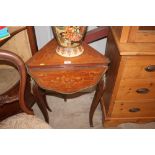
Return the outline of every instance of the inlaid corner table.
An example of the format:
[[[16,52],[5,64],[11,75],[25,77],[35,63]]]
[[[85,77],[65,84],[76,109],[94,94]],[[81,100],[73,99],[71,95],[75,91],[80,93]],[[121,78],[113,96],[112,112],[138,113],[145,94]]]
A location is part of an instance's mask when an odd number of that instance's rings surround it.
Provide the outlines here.
[[[48,43],[34,55],[26,63],[29,75],[33,78],[34,82],[33,89],[34,96],[39,107],[42,112],[46,122],[49,122],[48,110],[51,111],[46,100],[46,91],[56,92],[62,94],[72,94],[80,92],[92,87],[96,86],[96,90],[91,106],[90,105],[89,120],[90,126],[93,127],[93,116],[96,109],[99,103],[104,91],[104,83],[103,76],[108,68],[109,59],[85,43],[83,41],[82,46],[84,47],[84,51],[82,55],[75,57],[69,58],[60,56],[56,52],[57,43],[55,38]]]

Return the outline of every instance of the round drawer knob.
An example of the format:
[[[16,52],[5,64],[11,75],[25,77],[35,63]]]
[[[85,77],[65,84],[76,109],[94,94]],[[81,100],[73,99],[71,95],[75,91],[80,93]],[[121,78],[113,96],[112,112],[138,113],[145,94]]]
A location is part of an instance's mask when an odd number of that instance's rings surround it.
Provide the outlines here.
[[[145,70],[145,71],[150,72],[155,72],[155,65],[150,65],[146,67]]]
[[[150,90],[146,88],[140,88],[135,91],[140,94],[145,94],[149,92]]]
[[[133,108],[129,109],[129,112],[139,112],[140,110],[140,108]]]

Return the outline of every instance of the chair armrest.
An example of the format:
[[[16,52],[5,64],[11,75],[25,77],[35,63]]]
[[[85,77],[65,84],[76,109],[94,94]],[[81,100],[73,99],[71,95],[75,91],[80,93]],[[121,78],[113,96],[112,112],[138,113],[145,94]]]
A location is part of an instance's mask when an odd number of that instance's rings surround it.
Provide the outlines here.
[[[84,40],[86,43],[90,43],[96,41],[100,39],[105,38],[108,36],[109,28],[108,26],[103,26],[99,27],[95,29],[88,31],[86,35]]]

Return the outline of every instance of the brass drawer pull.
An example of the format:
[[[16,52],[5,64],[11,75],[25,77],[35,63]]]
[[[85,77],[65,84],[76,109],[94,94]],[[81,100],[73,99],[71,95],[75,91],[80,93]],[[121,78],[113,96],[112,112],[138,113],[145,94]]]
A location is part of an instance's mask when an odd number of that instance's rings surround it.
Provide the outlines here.
[[[155,65],[150,65],[151,66],[147,66],[145,69],[145,71],[150,72],[155,72]]]
[[[149,92],[150,90],[146,88],[140,88],[135,91],[140,94],[145,94]]]
[[[129,112],[139,112],[140,110],[140,108],[133,108],[129,109]]]

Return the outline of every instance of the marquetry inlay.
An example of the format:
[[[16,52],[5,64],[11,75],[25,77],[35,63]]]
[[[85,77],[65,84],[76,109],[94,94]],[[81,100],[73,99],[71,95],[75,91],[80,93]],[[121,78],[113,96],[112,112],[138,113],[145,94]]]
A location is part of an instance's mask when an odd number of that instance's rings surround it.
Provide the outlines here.
[[[71,94],[83,91],[87,89],[95,86],[96,90],[92,104],[90,109],[90,113],[89,117],[90,125],[93,126],[92,120],[95,109],[99,103],[104,90],[104,82],[102,79],[103,74],[108,70],[109,59],[88,45],[83,42],[82,44],[84,51],[80,56],[68,58],[69,57],[63,57],[56,53],[57,43],[55,39],[53,39],[34,55],[27,63],[27,67],[29,75],[34,79],[33,92],[35,97],[37,101],[38,106],[41,107],[41,111],[42,111],[46,121],[49,122],[49,119],[47,109],[51,111],[47,103],[45,95],[46,95],[47,89],[50,93],[50,91],[60,93],[65,97],[65,94]]]
[[[94,68],[93,70],[91,69],[85,69],[67,70],[49,70],[43,71],[33,70],[33,74],[31,71],[30,73],[31,75],[37,82],[42,88],[62,93],[73,93],[90,87],[96,85],[99,80],[101,79],[102,75],[106,69],[104,68]]]

